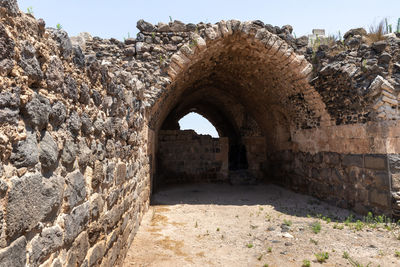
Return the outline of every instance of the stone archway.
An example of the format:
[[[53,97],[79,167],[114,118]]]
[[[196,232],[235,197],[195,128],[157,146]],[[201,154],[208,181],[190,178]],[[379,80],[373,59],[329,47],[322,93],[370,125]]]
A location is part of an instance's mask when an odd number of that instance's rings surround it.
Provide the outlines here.
[[[184,45],[171,59],[170,65],[166,69],[171,82],[153,107],[149,126],[154,130],[155,150],[153,158],[157,158],[158,137],[161,130],[176,129],[177,121],[187,113],[194,110],[203,115],[215,125],[221,136],[228,138],[229,148],[229,169],[232,176],[235,169],[249,169],[259,178],[266,177],[270,169],[268,155],[288,150],[293,150],[292,134],[298,129],[306,129],[332,123],[320,96],[308,81],[313,66],[302,56],[297,55],[287,43],[268,31],[251,23],[242,23],[234,21],[222,22],[205,30],[203,34],[193,33],[190,42]],[[245,161],[235,164],[233,159],[244,154]],[[159,173],[163,170],[153,170],[153,173]],[[157,169],[157,164],[153,164],[153,168]]]

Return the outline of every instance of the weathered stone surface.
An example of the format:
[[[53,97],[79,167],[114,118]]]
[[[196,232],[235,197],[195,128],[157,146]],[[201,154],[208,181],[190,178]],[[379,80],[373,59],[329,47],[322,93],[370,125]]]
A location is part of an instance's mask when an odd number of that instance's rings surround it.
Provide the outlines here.
[[[75,240],[72,245],[68,253],[66,261],[66,266],[69,267],[81,266],[84,260],[86,255],[89,248],[89,244],[87,232],[82,232]]]
[[[63,245],[63,233],[61,228],[57,225],[52,227],[46,228],[38,235],[33,238],[31,242],[32,246],[32,250],[29,258],[30,262],[33,266],[37,266],[50,254],[55,251]]]
[[[13,163],[16,167],[32,167],[36,165],[39,161],[39,157],[38,144],[36,139],[36,135],[33,133],[28,132],[27,134],[27,138],[25,140],[18,142],[14,148],[10,158]]]
[[[77,147],[75,143],[71,140],[67,140],[64,145],[64,148],[61,157],[62,162],[67,168],[71,168],[76,158],[77,154]]]
[[[57,92],[61,92],[64,80],[64,68],[62,64],[62,61],[56,56],[51,56],[49,61],[47,70],[46,71],[46,80],[48,88]]]
[[[118,185],[124,182],[126,178],[126,164],[124,163],[118,163],[116,166],[115,177],[115,181],[116,185]]]
[[[96,193],[91,196],[90,207],[91,216],[92,220],[93,220],[97,219],[102,212],[103,210],[104,202],[101,195],[97,193]]]
[[[21,266],[21,267],[26,265],[26,248],[27,242],[25,237],[23,236],[22,236],[16,240],[8,247],[4,249],[0,250],[0,267],[9,267],[13,266],[18,267],[16,266]]]
[[[6,211],[7,235],[11,238],[22,234],[35,228],[40,221],[50,219],[53,214],[59,207],[61,203],[63,191],[62,177],[54,176],[49,179],[44,178],[41,174],[35,173],[37,174],[27,174],[21,177],[15,177],[11,179],[12,185],[8,194],[7,200]]]
[[[90,92],[89,88],[86,84],[82,84],[80,91],[79,102],[83,104],[89,104],[90,100]]]
[[[27,123],[33,127],[34,128],[36,128],[40,130],[45,129],[49,121],[49,116],[51,108],[49,100],[45,97],[38,94],[31,100],[31,101],[27,103],[23,110],[23,114],[25,115]]]
[[[35,49],[29,41],[22,41],[21,44],[21,55],[20,59],[19,64],[25,72],[28,77],[34,82],[38,82],[44,77],[41,67],[37,58],[36,57],[36,51]]]
[[[73,50],[72,44],[68,36],[68,34],[66,31],[62,30],[51,29],[50,34],[51,32],[51,37],[58,43],[61,53],[61,55],[65,58],[69,58],[72,56]]]
[[[82,124],[81,129],[84,134],[88,135],[92,133],[93,133],[94,129],[92,125],[93,125],[92,121],[88,114],[84,112],[81,116],[81,122]]]
[[[50,121],[54,126],[58,126],[65,122],[66,116],[66,109],[65,105],[61,102],[60,101],[56,101],[53,105],[50,112]]]
[[[186,25],[182,22],[178,20],[173,20],[175,21],[171,22],[169,26],[170,26],[170,30],[173,32],[185,32],[186,30]]]
[[[377,41],[372,44],[372,48],[378,53],[380,53],[384,51],[387,45],[387,42],[385,41]]]
[[[382,170],[387,170],[386,156],[378,155],[366,155],[364,158],[364,160],[365,168],[369,169]]]
[[[363,166],[363,159],[362,155],[346,155],[343,157],[342,164],[344,166],[353,166],[362,168]]]
[[[51,171],[55,169],[57,164],[58,154],[58,148],[57,144],[52,137],[49,132],[45,132],[45,133],[42,139],[39,144],[40,147],[39,152],[39,159],[42,165],[42,168],[46,171]]]
[[[70,115],[68,120],[69,126],[70,131],[75,135],[78,135],[82,126],[82,123],[78,113],[76,111],[72,111]]]
[[[400,154],[388,154],[387,157],[388,157],[389,165],[390,172],[395,173],[399,173],[400,171]]]
[[[155,30],[155,29],[154,25],[141,19],[137,23],[137,27],[140,31],[147,32],[154,32]]]
[[[72,243],[75,239],[85,228],[90,216],[89,208],[90,206],[88,202],[85,202],[79,206],[75,207],[71,212],[70,214],[64,216],[64,230],[65,228],[64,237],[64,242],[68,244]]]
[[[92,266],[99,265],[105,252],[105,241],[103,240],[91,248],[90,249],[87,256],[88,260],[88,266]]]
[[[5,9],[8,13],[15,16],[16,14],[17,16],[19,12],[19,8],[18,5],[17,0],[0,0],[0,7]]]
[[[67,185],[66,187],[64,196],[66,200],[69,209],[73,208],[77,205],[85,200],[86,196],[86,192],[85,181],[84,176],[79,172],[81,171],[77,170],[71,173],[70,173],[65,177],[65,181]]]
[[[104,178],[104,172],[103,165],[100,161],[96,161],[94,165],[93,175],[91,183],[92,188],[96,188],[103,182]]]

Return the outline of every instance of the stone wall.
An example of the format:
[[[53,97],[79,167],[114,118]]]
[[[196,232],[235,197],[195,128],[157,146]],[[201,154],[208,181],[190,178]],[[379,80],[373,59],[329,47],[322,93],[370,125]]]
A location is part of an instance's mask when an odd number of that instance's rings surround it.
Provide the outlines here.
[[[150,191],[149,173],[150,169],[147,147],[148,128],[145,122],[145,107],[141,90],[143,85],[134,74],[119,71],[116,64],[112,68],[90,55],[85,56],[79,46],[72,45],[66,31],[46,28],[43,21],[19,12],[16,1],[0,1],[0,228],[0,266],[114,266],[122,260],[138,228],[141,217],[148,207]]]
[[[274,181],[297,191],[312,195],[338,206],[345,208],[352,209],[359,213],[364,214],[370,211],[377,214],[383,213],[390,216],[392,212],[392,206],[390,190],[391,186],[390,171],[387,164],[392,156],[388,156],[379,154],[343,154],[332,152],[321,152],[313,154],[302,152],[285,151],[271,156],[271,171],[274,175]]]
[[[228,153],[229,147],[228,138],[213,138],[208,135],[198,135],[192,130],[187,130],[183,131],[177,130],[162,130],[159,135],[158,169],[163,171],[157,176],[157,180],[153,182],[154,187],[167,184],[171,184],[201,182],[226,182],[228,178]]]

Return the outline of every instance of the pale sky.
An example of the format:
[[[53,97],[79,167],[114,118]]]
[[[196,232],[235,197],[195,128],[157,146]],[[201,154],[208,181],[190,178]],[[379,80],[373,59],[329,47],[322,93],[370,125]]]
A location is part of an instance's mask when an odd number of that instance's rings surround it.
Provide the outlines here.
[[[351,28],[364,27],[368,30],[370,25],[379,23],[382,19],[386,18],[395,30],[400,14],[400,0],[302,0],[270,1],[262,0],[248,1],[238,0],[204,0],[200,1],[156,0],[67,0],[18,0],[19,6],[22,11],[26,12],[28,7],[32,7],[35,18],[44,18],[48,27],[54,27],[59,23],[72,37],[80,32],[88,32],[93,36],[98,36],[104,38],[109,38],[113,37],[122,40],[129,35],[134,38],[137,32],[136,23],[140,18],[155,24],[162,22],[169,22],[170,18],[180,20],[186,23],[208,22],[213,23],[223,20],[236,19],[244,21],[258,19],[270,24],[280,26],[288,24],[293,26],[296,37],[309,34],[313,28],[321,28],[326,30],[327,34],[337,35],[339,31],[343,34]],[[201,124],[194,117],[189,120],[188,126],[183,124],[184,128],[191,127],[192,129]],[[211,133],[211,128],[204,125],[201,131]]]

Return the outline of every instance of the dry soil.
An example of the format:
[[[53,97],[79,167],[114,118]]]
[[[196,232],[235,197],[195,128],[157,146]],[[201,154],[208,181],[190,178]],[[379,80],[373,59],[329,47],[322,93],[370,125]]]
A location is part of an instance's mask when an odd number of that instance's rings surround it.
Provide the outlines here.
[[[184,185],[164,189],[153,195],[151,207],[145,216],[136,237],[129,250],[123,266],[280,266],[302,266],[304,260],[310,260],[310,266],[382,266],[400,266],[400,258],[396,257],[396,251],[400,251],[399,228],[392,224],[357,224],[344,222],[352,212],[335,207],[311,197],[295,193],[273,185],[241,186],[234,186],[219,184],[205,184],[203,185]],[[315,253],[328,253],[329,258],[323,263],[318,263]],[[321,231],[317,231],[317,221],[321,226]],[[348,257],[343,256],[347,253]]]

